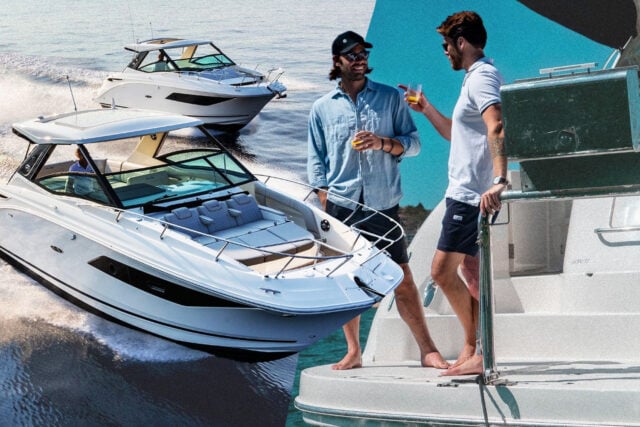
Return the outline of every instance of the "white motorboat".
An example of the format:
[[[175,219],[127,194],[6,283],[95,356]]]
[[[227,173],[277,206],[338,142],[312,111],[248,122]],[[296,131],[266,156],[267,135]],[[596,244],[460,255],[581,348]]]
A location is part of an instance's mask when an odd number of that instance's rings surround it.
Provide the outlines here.
[[[443,371],[420,367],[417,357],[419,351],[391,296],[384,299],[377,308],[363,356],[363,368],[343,371],[332,370],[330,364],[303,370],[295,404],[310,425],[538,426],[640,426],[640,341],[635,334],[640,328],[640,186],[640,141],[638,67],[630,61],[639,58],[636,38],[612,70],[593,70],[594,63],[540,70],[543,77],[516,82],[501,88],[508,159],[518,167],[510,168],[511,190],[503,194],[503,209],[495,225],[479,218],[481,254],[479,334],[484,364],[480,375],[440,376]],[[411,243],[411,266],[416,282],[425,296],[425,314],[432,336],[445,358],[455,361],[463,342],[463,332],[450,304],[430,278],[430,261],[436,248],[445,207],[443,202],[428,217]],[[569,7],[563,2],[549,2],[549,6]]]
[[[286,96],[286,87],[278,80],[284,71],[280,69],[272,69],[265,73],[239,66],[210,41],[169,38],[149,40],[125,46],[126,50],[133,52],[133,59],[122,72],[110,74],[104,81],[95,100],[104,107],[120,107],[150,109],[185,115],[200,119],[208,126],[231,130],[236,130],[248,124],[272,98]]]
[[[402,270],[370,242],[375,236],[363,237],[356,227],[347,227],[319,209],[280,190],[284,187],[291,191],[291,181],[278,186],[276,177],[261,182],[210,135],[200,120],[159,112],[130,109],[96,109],[34,119],[13,125],[14,132],[30,144],[24,161],[0,190],[0,250],[3,256],[77,303],[130,326],[188,345],[268,357],[298,352],[333,331],[392,291],[402,278]],[[183,136],[194,125],[201,131],[207,148],[193,148],[193,137]],[[87,158],[87,171],[71,168],[74,156]],[[306,195],[314,194],[308,187],[303,188]]]

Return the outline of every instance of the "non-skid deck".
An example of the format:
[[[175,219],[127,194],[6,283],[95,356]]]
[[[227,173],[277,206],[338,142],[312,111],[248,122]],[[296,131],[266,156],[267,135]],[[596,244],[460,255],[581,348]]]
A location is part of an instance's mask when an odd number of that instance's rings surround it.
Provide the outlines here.
[[[317,425],[387,425],[488,426],[587,426],[600,425],[623,426],[640,426],[640,364],[608,362],[568,362],[562,361],[526,362],[506,361],[498,364],[504,382],[499,385],[485,385],[477,381],[476,376],[442,377],[441,370],[420,367],[417,363],[374,364],[358,369],[337,372],[327,365],[305,369],[302,374],[300,395],[295,402],[296,407],[304,410],[305,421]]]

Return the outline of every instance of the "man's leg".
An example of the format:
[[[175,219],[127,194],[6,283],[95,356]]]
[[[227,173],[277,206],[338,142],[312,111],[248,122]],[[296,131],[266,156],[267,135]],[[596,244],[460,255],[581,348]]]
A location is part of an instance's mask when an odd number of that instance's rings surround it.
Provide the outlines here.
[[[422,366],[443,369],[447,368],[449,365],[440,354],[429,333],[419,295],[418,290],[413,279],[412,273],[407,263],[399,264],[403,270],[404,276],[403,280],[395,290],[395,294],[397,306],[400,315],[411,331],[420,349],[420,358]]]
[[[461,273],[466,282],[469,291],[473,298],[477,301],[479,300],[479,255],[474,256],[466,255],[460,267]]]
[[[332,366],[332,369],[337,370],[345,370],[354,368],[358,368],[362,366],[362,361],[359,335],[360,327],[360,316],[357,316],[343,326],[343,330],[347,344],[347,353],[342,360]]]
[[[455,367],[475,355],[476,329],[474,318],[473,299],[462,279],[458,276],[458,267],[463,261],[465,254],[456,252],[447,252],[437,249],[433,259],[431,275],[434,280],[444,293],[462,325],[465,337],[463,347],[456,361],[453,366]]]
[[[479,308],[478,304],[479,296],[479,256],[474,256],[466,255],[460,267],[461,272],[467,283],[467,287],[474,300],[472,301],[473,307],[473,319],[476,331],[478,327],[478,318]],[[483,370],[483,359],[478,347],[474,356],[457,365],[452,367],[440,375],[445,376],[467,375],[474,374],[481,374]]]

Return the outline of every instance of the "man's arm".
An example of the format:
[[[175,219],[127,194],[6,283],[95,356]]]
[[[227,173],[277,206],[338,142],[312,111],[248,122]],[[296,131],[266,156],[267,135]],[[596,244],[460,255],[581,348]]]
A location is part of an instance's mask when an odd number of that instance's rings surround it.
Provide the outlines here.
[[[506,178],[507,170],[507,160],[504,141],[504,133],[501,110],[501,104],[497,103],[486,108],[482,115],[487,128],[487,141],[492,158],[494,177],[502,176]],[[483,215],[491,214],[501,209],[500,195],[507,187],[506,183],[495,184],[481,196],[480,209]]]
[[[439,134],[448,141],[451,141],[451,134],[452,120],[445,116],[430,103],[422,91],[417,103],[410,103],[408,104],[411,109],[424,115],[430,122]],[[402,85],[398,85],[401,89],[406,90],[406,86]]]
[[[310,115],[308,129],[308,144],[307,171],[309,184],[315,187],[320,188],[327,189],[328,185],[326,177],[326,172],[325,157],[327,156],[323,130],[320,121],[315,118],[313,110]],[[323,191],[318,191],[317,194],[323,208],[326,209],[326,205],[327,193]]]

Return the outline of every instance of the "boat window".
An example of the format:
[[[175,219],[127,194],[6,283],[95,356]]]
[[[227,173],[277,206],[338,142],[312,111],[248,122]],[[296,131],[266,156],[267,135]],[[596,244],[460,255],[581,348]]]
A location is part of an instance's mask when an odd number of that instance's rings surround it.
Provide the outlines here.
[[[139,61],[139,65],[137,68],[139,71],[148,72],[175,71],[176,69],[175,65],[170,61],[168,56],[164,52],[160,51],[153,51],[147,53],[145,58],[141,61]]]
[[[235,63],[212,44],[203,44],[201,45],[188,46],[183,48],[167,49],[166,52],[171,58],[181,71],[201,71],[227,67]]]
[[[163,164],[152,167],[122,170],[118,172],[106,173],[105,177],[125,208],[139,206],[154,202],[199,195],[224,189],[255,180],[251,174],[225,152],[216,150],[190,150],[172,154],[156,160]]]
[[[141,64],[143,64],[143,62],[147,56],[147,52],[143,52],[139,53],[135,53],[131,61],[128,65],[128,68],[137,69],[138,69]]]
[[[48,149],[49,155],[43,165],[36,173],[34,180],[35,183],[53,193],[90,199],[103,203],[108,203],[109,199],[99,181],[98,177],[93,171],[93,167],[88,163],[81,162],[85,166],[79,166],[78,149],[77,145],[53,145],[51,146],[41,146]]]

